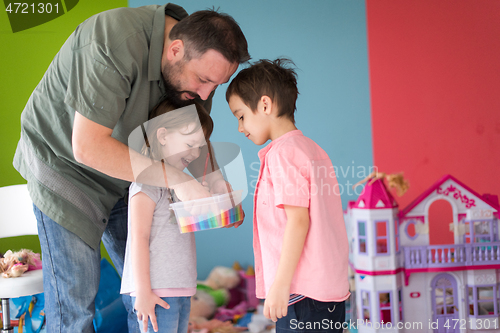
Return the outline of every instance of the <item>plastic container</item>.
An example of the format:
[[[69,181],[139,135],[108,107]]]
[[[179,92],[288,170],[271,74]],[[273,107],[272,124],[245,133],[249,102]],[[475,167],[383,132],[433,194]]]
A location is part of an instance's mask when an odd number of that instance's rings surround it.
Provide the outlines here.
[[[243,212],[241,205],[242,190],[233,192],[195,200],[183,202],[172,203],[171,206],[174,211],[176,217],[180,232],[183,233],[219,228],[243,220]]]

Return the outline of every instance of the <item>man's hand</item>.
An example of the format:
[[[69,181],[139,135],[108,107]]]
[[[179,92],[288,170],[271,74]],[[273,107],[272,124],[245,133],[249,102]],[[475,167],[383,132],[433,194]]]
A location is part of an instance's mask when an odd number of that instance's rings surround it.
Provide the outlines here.
[[[142,321],[143,325],[144,331],[147,331],[148,321],[149,320],[151,321],[154,331],[158,333],[158,327],[155,312],[155,306],[158,305],[166,309],[170,308],[169,304],[164,301],[159,297],[151,291],[145,295],[139,296],[136,299],[135,305],[134,307],[136,311],[137,315],[139,321]]]
[[[275,322],[280,318],[287,316],[289,297],[290,299],[289,287],[273,284],[271,287],[267,297],[264,304],[264,316],[269,319]]]

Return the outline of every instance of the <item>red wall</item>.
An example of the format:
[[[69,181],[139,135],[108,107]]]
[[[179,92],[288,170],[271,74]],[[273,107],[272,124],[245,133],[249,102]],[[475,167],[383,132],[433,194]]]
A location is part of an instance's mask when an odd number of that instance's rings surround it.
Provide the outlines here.
[[[410,190],[402,197],[395,197],[403,208],[442,176],[446,174],[451,174],[479,193],[491,193],[500,195],[500,0],[468,0],[439,1],[433,0],[366,0],[373,136],[374,163],[380,171],[388,173],[403,171],[410,183]]]

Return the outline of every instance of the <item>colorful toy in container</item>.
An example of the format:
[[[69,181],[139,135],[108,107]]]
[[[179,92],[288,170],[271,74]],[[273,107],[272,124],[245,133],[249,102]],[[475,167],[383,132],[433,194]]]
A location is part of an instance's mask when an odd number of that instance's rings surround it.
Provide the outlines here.
[[[243,211],[241,205],[242,190],[219,195],[190,201],[173,203],[171,205],[174,211],[176,217],[180,232],[184,233],[219,228],[243,220]]]

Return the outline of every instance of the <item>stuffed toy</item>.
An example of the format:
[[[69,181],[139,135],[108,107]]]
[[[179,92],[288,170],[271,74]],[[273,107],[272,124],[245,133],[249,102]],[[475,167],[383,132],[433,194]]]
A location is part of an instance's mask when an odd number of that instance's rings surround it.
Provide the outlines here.
[[[233,288],[239,284],[240,278],[238,274],[234,269],[220,266],[216,266],[210,273],[208,277],[205,281],[199,281],[196,293],[191,300],[190,325],[190,330],[201,330],[205,329],[210,332],[218,332],[223,331],[227,332],[238,331],[237,329],[233,329],[232,323],[228,322],[224,322],[212,318],[216,312],[218,307],[226,305],[229,301],[230,296],[229,289]]]
[[[33,253],[31,250],[23,249],[17,252],[13,252],[10,250],[5,253],[3,258],[0,258],[0,272],[3,278],[19,277],[25,272],[30,269],[41,269],[41,265],[40,254]]]
[[[239,276],[235,269],[221,266],[217,266],[213,268],[208,277],[205,281],[201,281],[200,283],[213,289],[214,290],[223,289],[228,290],[233,288],[239,284],[240,280]]]

